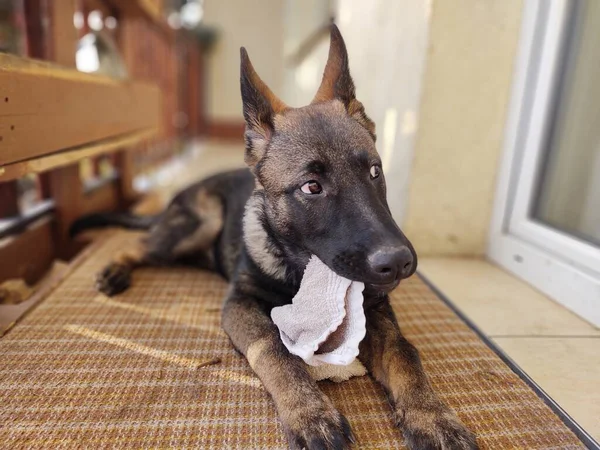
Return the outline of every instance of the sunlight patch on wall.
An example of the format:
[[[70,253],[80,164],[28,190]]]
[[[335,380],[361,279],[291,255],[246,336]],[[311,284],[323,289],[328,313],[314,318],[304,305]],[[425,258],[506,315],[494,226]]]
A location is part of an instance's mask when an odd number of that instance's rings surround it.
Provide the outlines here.
[[[384,172],[386,172],[390,166],[393,155],[394,147],[396,138],[397,122],[398,113],[396,108],[389,108],[385,111],[383,131],[383,141],[382,164]]]
[[[319,85],[320,79],[319,61],[315,58],[309,58],[301,64],[301,66],[297,69],[295,78],[297,84],[302,90],[309,91],[316,91]]]
[[[401,130],[402,135],[407,136],[411,136],[416,133],[417,127],[417,118],[415,112],[411,110],[408,110],[404,112],[402,119]]]

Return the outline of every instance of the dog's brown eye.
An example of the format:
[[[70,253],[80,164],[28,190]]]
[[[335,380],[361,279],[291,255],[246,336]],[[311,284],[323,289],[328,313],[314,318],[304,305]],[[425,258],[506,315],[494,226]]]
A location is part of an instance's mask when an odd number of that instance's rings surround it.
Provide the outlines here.
[[[313,180],[306,182],[301,188],[301,191],[307,194],[319,194],[323,191],[321,185],[317,182]]]
[[[372,165],[370,169],[370,173],[371,179],[375,179],[379,177],[381,173],[381,170],[380,166],[376,165]]]

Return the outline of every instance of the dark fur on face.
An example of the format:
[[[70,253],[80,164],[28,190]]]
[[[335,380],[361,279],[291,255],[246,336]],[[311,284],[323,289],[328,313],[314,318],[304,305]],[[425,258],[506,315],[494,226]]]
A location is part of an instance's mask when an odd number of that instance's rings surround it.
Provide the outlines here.
[[[411,275],[416,269],[416,253],[393,219],[387,203],[385,181],[381,168],[381,161],[375,147],[375,126],[365,113],[362,105],[355,97],[354,85],[349,73],[348,58],[342,38],[334,31],[329,59],[320,89],[311,105],[301,108],[289,108],[260,81],[248,59],[246,52],[242,50],[241,84],[246,122],[246,160],[253,169],[260,190],[264,190],[261,208],[268,211],[269,226],[278,237],[299,248],[306,254],[314,254],[339,275],[368,284],[371,291],[387,292],[395,287],[401,279]],[[319,194],[308,194],[301,189],[308,182],[318,183]],[[373,169],[377,171],[377,177],[372,176]]]
[[[382,171],[377,178],[372,178],[370,172],[372,166],[381,167],[381,161],[369,132],[348,115],[340,101],[336,100],[288,112],[275,119],[275,131],[265,156],[259,163],[256,171],[257,177],[265,189],[266,199],[275,219],[273,225],[281,234],[317,256],[339,274],[350,279],[371,283],[378,283],[377,275],[373,276],[367,268],[369,253],[382,246],[408,246],[415,261],[417,255],[392,218],[387,204],[385,179]],[[315,180],[322,188],[322,194],[306,195],[300,187],[309,180]],[[290,161],[284,172],[278,162],[280,158]],[[415,263],[406,277],[414,272]]]
[[[149,231],[143,242],[114,256],[113,260],[98,276],[97,288],[109,296],[129,288],[133,269],[142,265],[190,264],[219,272],[231,283],[223,308],[222,325],[235,348],[243,354],[272,397],[291,449],[348,449],[354,441],[350,425],[312,379],[301,359],[288,353],[269,314],[274,306],[292,303],[311,253],[317,256],[335,272],[350,279],[365,282],[364,301],[367,334],[360,346],[359,359],[389,395],[393,412],[411,450],[476,450],[476,440],[433,390],[423,370],[418,352],[402,335],[386,294],[416,269],[416,253],[393,219],[386,201],[385,181],[375,143],[375,128],[355,95],[345,46],[337,27],[332,26],[329,58],[320,88],[310,106],[290,109],[270,91],[255,72],[244,48],[241,52],[241,87],[246,125],[246,162],[251,170],[238,170],[208,178],[180,192],[163,213],[150,220],[128,215],[94,215],[75,223],[73,230],[115,224]]]

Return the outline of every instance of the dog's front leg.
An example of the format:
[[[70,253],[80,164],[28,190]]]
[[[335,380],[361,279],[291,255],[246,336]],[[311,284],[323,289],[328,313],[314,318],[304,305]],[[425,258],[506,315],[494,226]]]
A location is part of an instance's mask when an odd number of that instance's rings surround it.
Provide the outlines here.
[[[403,337],[388,299],[386,298],[366,308],[367,334],[360,347],[360,359],[374,378],[384,386],[392,404],[396,421],[403,431],[406,442],[411,450],[473,450],[478,448],[473,434],[467,430],[450,408],[444,404],[434,391],[424,372],[417,349]]]
[[[234,292],[226,301],[223,311],[222,325],[235,347],[245,355],[251,366],[273,398],[291,448],[296,449],[347,449],[353,440],[349,424],[344,416],[340,414],[329,399],[320,390],[307,371],[303,361],[298,357],[290,354],[281,341],[278,330],[269,317],[259,305],[257,301]]]

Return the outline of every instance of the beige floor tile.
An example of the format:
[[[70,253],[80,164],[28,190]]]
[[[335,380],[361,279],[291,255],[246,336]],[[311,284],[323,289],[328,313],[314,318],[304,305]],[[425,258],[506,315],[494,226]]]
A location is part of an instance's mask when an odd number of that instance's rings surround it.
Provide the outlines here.
[[[477,259],[431,258],[419,259],[419,270],[437,287],[484,332],[490,336],[538,335],[559,336],[584,336],[593,335],[600,336],[600,330],[551,300],[525,283],[486,261]]]
[[[153,192],[137,205],[134,211],[139,214],[151,214],[160,211],[177,192],[186,187],[209,176],[223,171],[245,167],[244,158],[244,145],[242,141],[238,142],[208,140],[210,141],[197,141],[191,144],[186,153],[162,167],[159,171],[151,175],[149,181],[153,187]]]
[[[180,161],[178,166],[171,173],[171,178],[167,176],[161,184],[161,190],[170,193],[182,187],[219,172],[241,167],[245,167],[244,160],[244,147],[243,142],[213,141],[199,141],[192,144],[192,148],[184,158]]]
[[[513,360],[577,422],[591,435],[597,440],[600,440],[600,337],[554,338],[542,337],[520,338],[507,337],[493,339]]]

